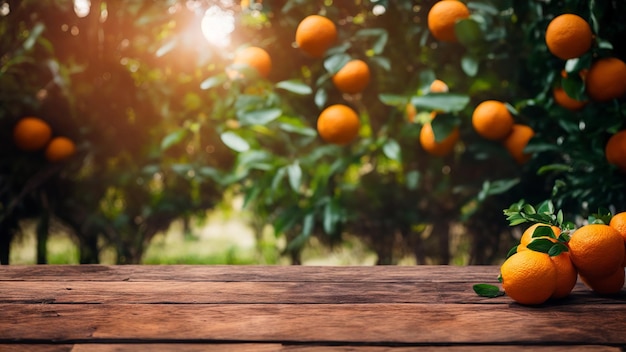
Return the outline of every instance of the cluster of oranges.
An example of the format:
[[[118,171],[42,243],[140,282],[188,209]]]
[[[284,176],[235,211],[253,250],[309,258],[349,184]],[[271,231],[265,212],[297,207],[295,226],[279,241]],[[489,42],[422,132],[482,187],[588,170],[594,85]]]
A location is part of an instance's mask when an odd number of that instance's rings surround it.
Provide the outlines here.
[[[32,152],[43,150],[46,159],[51,162],[57,162],[62,161],[70,157],[75,153],[76,149],[75,143],[67,137],[61,136],[52,137],[52,129],[48,123],[37,117],[24,117],[18,121],[13,130],[13,139],[16,146],[23,151]]]
[[[550,299],[560,299],[568,296],[575,286],[579,277],[585,286],[599,294],[615,294],[622,290],[625,280],[626,254],[626,211],[612,217],[609,224],[590,224],[582,226],[569,235],[564,236],[558,227],[545,224],[535,224],[524,231],[515,253],[506,259],[500,269],[503,288],[506,294],[518,303],[530,305],[542,304]],[[554,243],[560,242],[566,249],[553,256],[546,253],[530,249],[531,243],[540,240],[548,240]],[[549,227],[549,231],[543,231],[537,236],[536,231],[541,227]],[[553,235],[545,236],[547,232]]]
[[[321,112],[317,122],[317,129],[322,139],[330,143],[341,145],[348,144],[357,137],[360,126],[360,121],[357,113],[347,105],[341,104],[336,104],[328,107]],[[337,29],[334,23],[326,17],[318,15],[311,15],[306,17],[299,23],[295,35],[295,40],[300,50],[313,58],[322,58],[330,47],[334,45],[337,39]],[[362,60],[356,59],[348,62],[332,76],[332,82],[339,91],[346,94],[359,94],[369,85],[371,73],[368,64]],[[272,66],[272,59],[265,49],[257,47],[247,47],[236,53],[233,63],[247,66],[256,70],[259,76],[265,78],[269,76]],[[230,78],[241,77],[241,73],[231,71]]]
[[[594,35],[590,26],[582,17],[574,14],[564,14],[553,18],[546,29],[545,39],[547,47],[552,54],[564,60],[579,58],[591,50],[594,40]],[[623,97],[626,93],[626,63],[616,57],[601,57],[595,58],[589,69],[581,69],[578,73],[585,86],[585,93],[591,101],[600,103]],[[608,162],[616,166],[626,173],[626,141],[624,137],[626,131],[621,131],[611,137],[605,147],[605,155]],[[585,100],[581,101],[569,96],[561,86],[557,85],[553,90],[554,101],[559,105],[571,111],[577,111],[583,108],[589,101]],[[567,78],[567,73],[564,69],[561,74],[563,78]]]

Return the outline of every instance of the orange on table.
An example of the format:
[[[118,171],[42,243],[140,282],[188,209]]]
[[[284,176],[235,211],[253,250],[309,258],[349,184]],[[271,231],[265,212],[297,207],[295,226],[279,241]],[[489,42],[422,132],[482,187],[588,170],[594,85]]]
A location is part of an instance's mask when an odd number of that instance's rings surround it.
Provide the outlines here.
[[[622,130],[610,137],[605,147],[605,156],[609,164],[615,165],[624,172],[626,172],[626,130]]]
[[[356,59],[358,60],[352,60],[345,64],[332,78],[333,83],[342,93],[353,94],[361,93],[366,88],[370,81],[370,73],[369,66],[364,61]]]
[[[548,254],[530,250],[517,252],[504,261],[501,267],[502,286],[506,294],[518,303],[529,305],[536,305],[541,304],[548,300],[556,292],[557,284],[557,270],[555,265]]]
[[[625,271],[623,267],[619,266],[609,275],[605,277],[596,277],[586,276],[580,275],[582,281],[587,287],[591,289],[595,292],[601,294],[615,294],[622,290],[625,282]]]
[[[564,14],[554,18],[549,24],[546,30],[545,39],[548,48],[550,52],[561,59],[566,60],[579,57],[588,51],[591,47],[593,39],[593,34],[589,25],[582,17],[574,14]]]
[[[523,151],[524,150],[534,135],[534,132],[532,128],[526,125],[518,124],[514,124],[508,136],[504,139],[503,143],[505,147],[518,164],[524,164],[530,159],[531,155]]]
[[[626,63],[619,59],[614,57],[607,57],[595,61],[590,68],[586,76],[585,82],[586,92],[592,101],[603,102],[623,97],[626,93]]]
[[[586,101],[580,101],[570,97],[565,91],[562,87],[555,87],[553,90],[553,97],[555,101],[558,105],[571,111],[577,111],[583,108],[587,103]]]
[[[322,111],[317,120],[317,128],[318,132],[323,139],[328,142],[340,145],[344,145],[350,143],[358,134],[360,126],[360,121],[356,112],[351,108],[342,104],[336,104],[328,107]]]
[[[53,162],[57,162],[62,161],[70,157],[75,153],[76,149],[75,143],[67,137],[54,137],[47,146],[45,152],[45,156],[48,161]]]
[[[272,61],[270,56],[267,51],[259,47],[253,47],[247,47],[241,50],[237,51],[233,62],[237,64],[245,64],[255,69],[262,78],[267,78],[271,70],[272,66]]]
[[[625,251],[624,240],[618,231],[608,225],[602,224],[589,224],[581,227],[572,233],[571,237],[568,243],[570,258],[581,275],[590,278],[600,278],[612,275],[616,268],[620,267],[626,254]]]
[[[420,131],[419,139],[421,147],[430,154],[436,156],[444,156],[453,151],[455,145],[459,138],[460,134],[458,127],[454,127],[447,137],[440,141],[436,141],[433,129],[430,122],[423,125]],[[430,115],[432,120],[437,116],[434,112]]]
[[[555,256],[550,257],[556,269],[557,274],[556,281],[556,288],[551,297],[556,299],[563,298],[569,295],[577,283],[578,272],[571,260],[568,252],[563,252]]]
[[[48,143],[52,134],[52,130],[48,123],[41,119],[36,117],[24,117],[18,121],[13,130],[13,138],[14,142],[19,149],[26,151],[36,151],[45,147]]]
[[[443,0],[434,4],[430,10],[427,17],[428,27],[433,36],[440,41],[451,42],[458,42],[455,31],[455,25],[457,21],[468,18],[470,14],[469,10],[465,4],[459,1],[453,0]]]
[[[304,18],[299,24],[296,30],[295,39],[298,46],[302,51],[315,58],[319,58],[323,57],[325,53],[337,40],[337,30],[335,24],[327,18],[319,15],[311,15]]]
[[[472,115],[472,125],[477,133],[484,138],[491,140],[502,140],[508,136],[512,130],[514,123],[513,117],[508,110],[505,104],[499,101],[492,100],[488,100],[479,104],[475,109]]]
[[[626,242],[626,212],[621,212],[614,215],[613,215],[609,223],[609,226],[613,228],[618,232],[619,232],[625,242]]]

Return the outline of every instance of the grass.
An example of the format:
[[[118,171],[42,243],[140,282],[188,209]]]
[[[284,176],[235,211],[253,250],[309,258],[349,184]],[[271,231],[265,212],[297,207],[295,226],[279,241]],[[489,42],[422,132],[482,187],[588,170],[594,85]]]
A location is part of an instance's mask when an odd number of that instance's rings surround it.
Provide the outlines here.
[[[258,240],[252,229],[246,222],[247,214],[240,211],[216,210],[209,214],[205,222],[196,224],[192,228],[191,234],[185,234],[182,222],[174,222],[167,232],[157,234],[152,240],[143,257],[142,264],[218,264],[241,265],[253,264],[286,265],[290,264],[289,260],[280,254],[286,245],[284,239],[274,237],[271,227],[267,226]],[[346,238],[345,244],[332,249],[326,248],[313,237],[302,254],[303,265],[374,265],[377,256],[355,237]],[[70,236],[59,227],[54,227],[49,237],[47,258],[49,264],[78,264],[78,250]],[[22,235],[12,242],[10,264],[36,264],[36,243],[33,223],[24,223]],[[113,248],[107,248],[101,252],[101,264],[115,264],[115,254]]]

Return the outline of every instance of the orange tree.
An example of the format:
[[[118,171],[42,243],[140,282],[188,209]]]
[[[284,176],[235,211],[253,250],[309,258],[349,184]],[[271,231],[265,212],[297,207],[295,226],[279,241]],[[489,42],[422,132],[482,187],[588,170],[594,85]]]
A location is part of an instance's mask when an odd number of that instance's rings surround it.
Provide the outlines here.
[[[199,15],[215,4],[208,1],[171,1],[145,4],[92,1],[92,13],[80,20],[68,8],[49,1],[45,12],[41,3],[21,5],[39,15],[15,21],[31,31],[22,33],[35,34],[39,17],[44,25],[41,46],[53,64],[37,66],[52,77],[53,108],[44,108],[46,100],[33,104],[33,112],[52,112],[72,119],[61,119],[78,144],[78,156],[53,173],[55,182],[34,183],[35,188],[19,184],[1,188],[3,208],[17,194],[47,196],[16,197],[27,210],[49,209],[78,232],[85,252],[98,252],[98,238],[117,245],[119,262],[138,262],[144,243],[173,219],[212,207],[227,186],[242,194],[257,223],[272,223],[275,235],[287,237],[286,253],[298,264],[301,250],[314,235],[328,245],[339,243],[345,233],[362,238],[378,255],[378,263],[393,263],[409,252],[421,263],[492,263],[512,241],[501,209],[522,198],[533,204],[550,197],[566,212],[579,213],[602,205],[624,210],[623,144],[617,136],[606,154],[608,139],[623,128],[624,96],[619,84],[606,79],[621,76],[619,64],[600,71],[591,68],[601,57],[626,58],[619,38],[624,32],[624,5],[612,2],[429,1],[328,1],[276,0],[236,2],[222,6],[234,16],[235,28],[230,46],[203,53],[183,28],[199,26]],[[577,52],[559,52],[545,34],[552,19],[564,13],[576,14],[588,24],[592,40],[577,40]],[[3,123],[12,126],[27,110],[24,104],[11,104],[12,113],[3,112]],[[4,164],[3,175],[12,175],[23,156],[11,150],[5,155],[19,155]],[[336,105],[357,115],[358,123],[345,114],[329,114],[327,108]],[[298,30],[301,20],[315,14],[328,19],[314,21]],[[36,82],[19,96],[32,97],[42,85]],[[15,179],[30,180],[42,167],[37,167]],[[591,87],[612,87],[604,97]],[[4,219],[18,219],[22,216],[4,212]]]

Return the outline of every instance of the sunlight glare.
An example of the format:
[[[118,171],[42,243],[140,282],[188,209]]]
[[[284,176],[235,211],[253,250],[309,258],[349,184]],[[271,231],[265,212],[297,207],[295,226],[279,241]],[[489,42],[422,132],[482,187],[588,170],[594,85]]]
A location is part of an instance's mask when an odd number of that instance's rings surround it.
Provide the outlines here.
[[[207,9],[201,22],[201,29],[203,35],[208,42],[216,46],[224,47],[230,44],[230,34],[235,30],[235,24],[234,13],[228,10],[224,10],[219,7],[214,5]]]
[[[89,0],[75,0],[73,1],[74,5],[74,11],[76,15],[80,18],[86,17],[90,13],[91,1]]]

